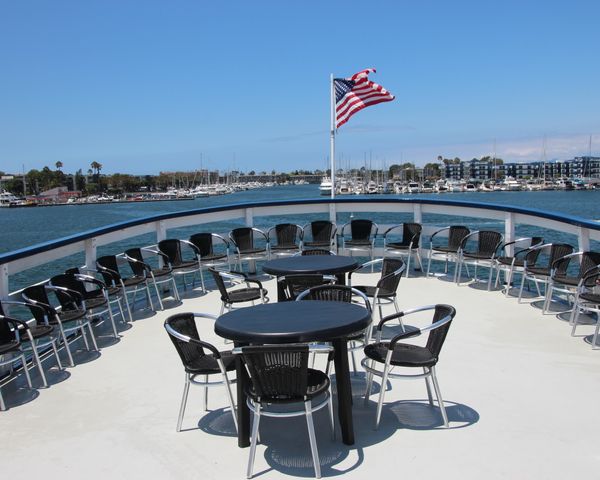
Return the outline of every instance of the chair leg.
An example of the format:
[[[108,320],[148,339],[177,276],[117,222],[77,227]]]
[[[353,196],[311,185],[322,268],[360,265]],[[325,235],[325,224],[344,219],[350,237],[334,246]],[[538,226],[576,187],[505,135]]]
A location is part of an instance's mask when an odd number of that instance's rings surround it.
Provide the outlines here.
[[[130,323],[131,322],[133,322],[133,319],[131,307],[128,299],[127,292],[124,288],[123,290],[123,296],[128,314]]]
[[[19,356],[22,364],[22,368],[25,374],[28,385],[31,390],[33,388],[33,386],[29,372],[27,367],[27,363],[24,354],[23,354]]]
[[[67,354],[71,368],[75,366],[70,348],[68,342],[66,335],[62,326],[63,325],[59,323],[59,327],[60,331]]]
[[[312,416],[312,411],[311,400],[306,400],[305,405],[306,419],[307,423],[309,438],[315,473],[316,478],[321,478],[320,462],[314,428],[314,424]]]
[[[597,321],[595,331],[592,340],[592,349],[596,349],[600,348],[597,344],[597,340],[600,328],[600,313],[597,313]]]
[[[367,406],[368,402],[371,392],[373,380],[373,375],[372,371],[367,373],[366,390],[365,388],[364,405]],[[370,367],[372,367],[373,361],[372,359]]]
[[[3,397],[1,391],[1,387],[0,390],[0,411],[2,411],[6,410],[6,405],[5,405]]]
[[[386,363],[383,374],[382,379],[380,394],[378,402],[376,415],[375,430],[377,430],[379,426],[382,409],[387,382],[388,375],[389,371],[389,365]]]
[[[30,335],[30,339],[29,337],[33,357],[36,364],[37,364],[38,370],[42,379],[43,386],[46,388],[48,387],[47,379],[46,378],[42,363],[37,350],[37,346],[35,345],[35,341]],[[52,344],[55,349],[54,342]]]
[[[92,343],[96,351],[100,351],[99,350],[96,340],[95,335],[93,331],[92,325],[89,319],[88,318],[87,325],[91,339],[92,339]],[[84,332],[82,328],[82,335],[85,338]]]
[[[448,428],[449,424],[447,415],[441,394],[439,386],[437,379],[435,368],[433,365],[430,369],[431,373],[432,382],[435,390],[438,403],[443,419],[445,427]]]
[[[428,278],[430,274],[430,269],[432,257],[432,253],[430,248],[428,255],[428,265],[426,274],[426,278]]]
[[[428,400],[430,405],[433,406],[433,401],[430,383],[429,381],[429,377],[425,377],[426,388],[427,390]],[[428,373],[426,368],[424,367],[423,366],[423,371],[424,373]]]
[[[208,409],[208,387],[206,386],[204,386],[203,391],[203,405],[204,411],[207,411]],[[208,382],[208,375],[204,375],[204,381],[206,385]]]
[[[571,336],[575,336],[575,334],[579,318],[580,313],[580,309],[578,303],[575,303],[575,305],[572,314],[572,327]]]
[[[518,303],[521,303],[522,301],[522,296],[523,290],[527,276],[526,272],[523,272],[521,284],[519,291],[518,299]]]
[[[226,388],[231,410],[236,431],[238,430],[237,417],[236,409],[234,399],[231,388],[231,384],[228,377],[226,373],[223,373],[223,382]]]
[[[156,283],[157,282],[153,282],[155,290],[161,311],[165,309],[164,308],[160,292]]]
[[[185,382],[184,387],[183,394],[180,407],[176,431],[180,432],[188,396],[190,384],[189,374],[185,373]]]
[[[409,278],[410,266],[411,254],[410,249],[407,257],[406,272],[406,278]]]
[[[259,403],[255,405],[255,410],[253,413],[252,425],[251,442],[251,446],[249,456],[249,460],[247,470],[247,478],[252,478],[252,474],[254,461],[256,452],[256,447],[258,436],[259,427],[260,419],[260,411],[261,407]]]
[[[85,346],[88,351],[90,350],[90,346],[87,338],[85,334],[85,324],[82,324],[79,329],[80,334],[84,342]]]
[[[151,297],[149,286],[147,282],[146,282],[145,286],[145,290],[147,299],[148,305],[152,311],[156,311],[155,310]],[[159,301],[161,305],[161,309],[162,307],[162,302],[160,299],[160,294],[159,296]]]
[[[328,401],[328,409],[330,424],[332,436],[332,440],[335,440],[336,436],[335,431],[334,417],[333,406],[333,398],[331,390],[331,386],[328,393],[329,396]]]
[[[110,303],[107,298],[107,307],[109,318],[111,322],[112,327],[114,336],[114,338],[118,338],[118,332],[116,326],[115,320],[113,315],[112,310]]]
[[[55,358],[56,358],[57,364],[60,370],[63,370],[63,367],[59,357],[58,350],[56,344],[56,339],[53,339],[51,343],[52,348],[54,352]]]

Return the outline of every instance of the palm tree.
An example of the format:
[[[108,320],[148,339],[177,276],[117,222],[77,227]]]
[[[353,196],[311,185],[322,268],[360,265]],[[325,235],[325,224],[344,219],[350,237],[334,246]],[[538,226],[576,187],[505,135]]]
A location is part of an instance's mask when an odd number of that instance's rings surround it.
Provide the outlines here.
[[[102,168],[102,164],[99,163],[95,161],[93,161],[90,166],[91,166],[92,169],[96,171],[96,175],[99,176],[100,172],[100,171]]]
[[[63,163],[60,161],[58,161],[55,163],[56,169],[60,171],[63,166]]]

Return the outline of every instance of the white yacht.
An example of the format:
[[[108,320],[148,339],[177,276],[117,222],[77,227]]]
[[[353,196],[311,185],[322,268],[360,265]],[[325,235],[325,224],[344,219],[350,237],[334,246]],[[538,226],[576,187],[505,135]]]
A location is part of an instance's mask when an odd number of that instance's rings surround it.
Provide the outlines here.
[[[322,195],[331,195],[332,188],[333,188],[331,180],[329,177],[323,177],[321,183],[319,187],[320,193]]]

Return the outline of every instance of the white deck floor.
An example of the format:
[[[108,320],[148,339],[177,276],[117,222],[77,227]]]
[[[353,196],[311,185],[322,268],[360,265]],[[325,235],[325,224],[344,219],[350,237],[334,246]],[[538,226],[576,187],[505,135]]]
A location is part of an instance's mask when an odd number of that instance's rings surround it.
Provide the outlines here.
[[[581,336],[593,333],[590,325],[579,327],[580,337],[570,337],[570,326],[553,315],[542,315],[540,310],[501,294],[453,284],[439,279],[403,278],[398,292],[401,309],[433,303],[451,303],[458,311],[446,341],[438,368],[440,385],[448,410],[450,429],[443,428],[438,410],[427,405],[424,381],[393,381],[387,393],[380,430],[373,431],[376,394],[366,408],[362,403],[363,374],[353,378],[356,445],[349,447],[340,442],[339,428],[336,442],[331,440],[324,410],[317,414],[317,434],[323,477],[366,478],[564,478],[594,478],[600,468],[597,403],[600,390],[600,351],[593,351]],[[2,478],[114,478],[215,479],[244,478],[249,449],[239,449],[223,390],[211,389],[208,412],[202,412],[202,389],[192,387],[182,433],[174,432],[184,377],[182,365],[162,325],[165,317],[179,311],[219,312],[218,294],[195,294],[181,305],[134,322],[133,327],[123,330],[117,344],[100,326],[102,352],[96,359],[81,349],[76,357],[80,363],[62,373],[53,367],[48,377],[54,383],[30,402],[31,390],[14,388],[25,383],[23,377],[3,387],[9,410],[0,414],[2,438]],[[254,475],[264,479],[314,476],[304,418],[291,419],[263,419]],[[222,345],[207,320],[202,331],[209,341]],[[275,286],[272,280],[264,284],[275,298]],[[374,282],[377,275],[367,274],[361,283]],[[40,385],[39,377],[32,371],[35,385]]]

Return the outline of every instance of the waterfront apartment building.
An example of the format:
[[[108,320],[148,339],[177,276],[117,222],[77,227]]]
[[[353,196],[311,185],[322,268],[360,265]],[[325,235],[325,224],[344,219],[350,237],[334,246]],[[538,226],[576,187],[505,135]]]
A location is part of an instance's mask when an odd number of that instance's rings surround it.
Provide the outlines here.
[[[455,180],[484,181],[511,177],[517,179],[554,178],[567,177],[600,178],[600,157],[586,156],[580,156],[570,160],[542,162],[510,162],[494,165],[494,161],[482,161],[478,160],[464,161],[457,164],[450,164],[444,166],[444,178],[448,180]]]

